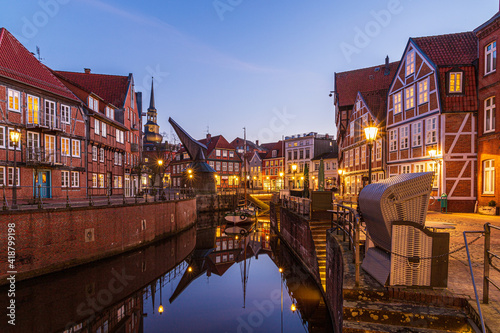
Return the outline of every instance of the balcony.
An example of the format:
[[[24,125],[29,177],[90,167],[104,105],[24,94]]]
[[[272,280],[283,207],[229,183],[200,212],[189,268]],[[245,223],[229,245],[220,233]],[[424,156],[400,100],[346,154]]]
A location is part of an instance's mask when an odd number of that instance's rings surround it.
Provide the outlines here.
[[[131,143],[131,152],[139,152],[139,144],[133,143]]]
[[[46,131],[66,131],[67,127],[69,130],[69,124],[62,123],[60,117],[42,112],[41,111],[38,118],[28,116],[27,121],[27,125],[26,123],[27,128],[40,128]]]
[[[42,165],[55,165],[61,163],[61,157],[59,152],[55,150],[46,150],[43,148],[27,148],[26,153],[26,162],[27,166]]]

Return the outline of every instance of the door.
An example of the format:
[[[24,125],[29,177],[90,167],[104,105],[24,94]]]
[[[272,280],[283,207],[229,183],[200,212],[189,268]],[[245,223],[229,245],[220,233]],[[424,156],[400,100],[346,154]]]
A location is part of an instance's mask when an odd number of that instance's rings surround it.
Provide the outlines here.
[[[38,199],[39,195],[42,198],[51,198],[51,172],[48,170],[43,170],[35,174],[34,181],[34,194]]]
[[[56,161],[55,137],[55,136],[45,134],[45,155],[43,160],[44,162],[48,162],[55,163]]]
[[[35,161],[40,162],[40,158],[39,151],[40,144],[39,133],[29,132],[27,134],[27,157],[28,161]]]

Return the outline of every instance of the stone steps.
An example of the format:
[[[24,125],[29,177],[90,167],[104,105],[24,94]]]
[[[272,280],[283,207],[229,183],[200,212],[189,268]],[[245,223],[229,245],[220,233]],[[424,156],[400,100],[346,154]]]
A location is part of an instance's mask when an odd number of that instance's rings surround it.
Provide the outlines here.
[[[451,332],[448,330],[440,330],[424,328],[418,328],[412,327],[391,325],[371,323],[361,322],[344,321],[343,329],[342,333],[383,333],[381,332],[396,333],[408,332],[417,333],[438,333]],[[475,332],[473,331],[464,331],[467,332]]]

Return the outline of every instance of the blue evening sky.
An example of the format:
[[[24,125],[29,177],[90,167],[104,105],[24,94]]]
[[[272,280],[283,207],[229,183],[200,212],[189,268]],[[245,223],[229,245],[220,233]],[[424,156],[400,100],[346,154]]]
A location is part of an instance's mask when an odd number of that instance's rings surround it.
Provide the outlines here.
[[[242,128],[247,127],[247,138],[264,142],[279,140],[282,136],[308,132],[335,133],[332,101],[328,95],[333,86],[333,73],[381,64],[387,54],[391,61],[399,60],[409,37],[454,33],[473,30],[495,14],[500,6],[498,0],[357,0],[349,1],[327,0],[160,0],[148,1],[126,0],[42,0],[38,1],[3,1],[0,15],[1,25],[9,30],[33,53],[39,45],[44,64],[56,70],[81,71],[87,66],[94,73],[125,75],[133,72],[137,90],[143,92],[144,110],[149,104],[151,76],[155,75],[155,93],[160,131],[171,132],[167,117],[172,117],[195,138],[204,138],[208,125],[212,135],[222,134],[230,141],[243,134]]]

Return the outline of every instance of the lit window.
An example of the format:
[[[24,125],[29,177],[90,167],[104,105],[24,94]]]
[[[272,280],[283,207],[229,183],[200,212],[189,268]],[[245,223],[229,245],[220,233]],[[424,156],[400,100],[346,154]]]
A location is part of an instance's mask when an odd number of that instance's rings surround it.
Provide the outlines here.
[[[495,175],[494,160],[486,160],[484,161],[483,162],[483,194],[494,194],[495,186]]]
[[[366,163],[366,146],[362,146],[361,149],[361,163],[364,164]]]
[[[429,94],[429,81],[428,79],[424,79],[418,83],[418,102],[419,104],[423,104],[428,102]]]
[[[415,147],[421,146],[422,142],[421,143],[422,131],[422,124],[421,122],[417,122],[417,123],[412,124],[412,138],[413,136],[412,142],[412,146]]]
[[[29,124],[39,124],[39,99],[40,98],[29,95],[27,96],[28,102],[28,118],[27,120]]]
[[[359,148],[355,148],[355,165],[359,165],[359,164],[360,148],[358,147]]]
[[[394,109],[394,113],[397,114],[401,112],[402,110],[402,93],[400,92],[393,95]]]
[[[402,168],[402,174],[412,173],[411,172],[411,166],[409,165],[403,165]]]
[[[5,127],[1,126],[0,127],[0,148],[5,148]]]
[[[75,157],[80,157],[80,140],[77,140],[73,139],[72,142],[72,156]]]
[[[408,76],[414,73],[415,71],[415,52],[413,51],[411,51],[407,54],[406,59],[406,76]]]
[[[425,170],[425,165],[423,164],[415,164],[414,167],[414,172],[417,173],[424,172]]]
[[[95,189],[97,187],[98,183],[97,178],[97,174],[92,174],[92,185]]]
[[[68,138],[61,138],[61,156],[70,156],[70,139]]]
[[[98,176],[99,182],[99,186],[100,188],[104,188],[104,174],[99,174]]]
[[[415,106],[414,97],[414,86],[412,86],[406,89],[405,90],[405,109],[407,110],[412,108]]]
[[[485,75],[493,72],[496,71],[496,41],[489,44],[485,47]]]
[[[389,150],[392,152],[397,150],[397,141],[398,139],[397,134],[397,130],[391,130],[389,133]]]
[[[490,132],[495,131],[496,108],[496,100],[495,96],[494,96],[485,100],[485,107],[484,128],[484,132]]]
[[[449,92],[452,93],[461,93],[462,91],[462,73],[460,72],[453,72],[449,73]]]
[[[8,89],[8,109],[12,111],[15,111],[20,112],[20,93],[21,92],[10,89]]]
[[[426,119],[426,144],[432,144],[437,142],[437,117],[433,117],[433,118]]]
[[[408,126],[404,126],[400,128],[400,149],[407,149],[409,146],[408,130]]]
[[[376,160],[381,160],[382,156],[382,140],[380,139],[378,139],[376,143]]]

